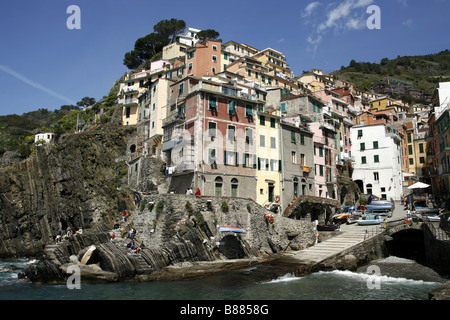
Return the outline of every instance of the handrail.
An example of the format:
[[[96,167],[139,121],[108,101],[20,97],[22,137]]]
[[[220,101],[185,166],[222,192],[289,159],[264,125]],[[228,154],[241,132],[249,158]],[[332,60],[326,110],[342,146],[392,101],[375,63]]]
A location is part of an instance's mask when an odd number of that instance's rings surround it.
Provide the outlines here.
[[[446,241],[450,241],[450,237],[447,233],[447,232],[440,228],[441,227],[436,228],[429,218],[425,216],[423,216],[422,219],[425,224],[426,224],[437,240]]]

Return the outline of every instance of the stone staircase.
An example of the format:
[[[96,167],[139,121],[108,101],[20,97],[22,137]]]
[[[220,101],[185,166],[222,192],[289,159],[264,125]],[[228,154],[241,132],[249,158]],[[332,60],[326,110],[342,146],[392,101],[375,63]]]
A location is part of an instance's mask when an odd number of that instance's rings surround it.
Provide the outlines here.
[[[371,235],[366,228],[357,231],[345,232],[341,234],[310,247],[300,251],[288,252],[284,254],[302,264],[315,264],[320,262],[354,246],[368,239]]]

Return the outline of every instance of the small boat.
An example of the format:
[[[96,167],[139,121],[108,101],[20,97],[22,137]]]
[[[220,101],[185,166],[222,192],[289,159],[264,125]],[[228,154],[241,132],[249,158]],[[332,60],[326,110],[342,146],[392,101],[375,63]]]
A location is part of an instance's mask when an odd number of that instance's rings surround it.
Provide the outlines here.
[[[382,218],[381,218],[377,215],[370,214],[363,217],[359,220],[357,222],[358,225],[377,225],[384,221],[386,219]]]
[[[376,210],[380,211],[383,210],[387,210],[392,211],[394,207],[393,204],[383,204],[375,205],[369,204],[367,205],[366,206],[366,211],[372,211]]]
[[[335,231],[339,229],[340,227],[340,225],[338,224],[333,224],[331,225],[318,225],[317,228],[318,231]]]
[[[415,207],[415,209],[416,213],[425,214],[431,214],[433,215],[440,212],[440,209],[438,208],[419,207]]]
[[[360,215],[354,215],[350,216],[347,220],[347,224],[353,224],[357,222],[361,217]]]
[[[440,222],[441,218],[440,215],[426,215],[427,218],[432,222]]]
[[[336,223],[340,223],[341,224],[346,222],[350,215],[347,213],[343,213],[345,214],[339,214],[335,215],[331,218],[334,220],[332,221]]]
[[[385,200],[372,200],[370,204],[371,205],[392,205],[393,203],[391,201]]]
[[[242,233],[246,233],[246,230],[240,228],[232,227],[228,227],[224,226],[219,228],[219,232],[231,232]]]

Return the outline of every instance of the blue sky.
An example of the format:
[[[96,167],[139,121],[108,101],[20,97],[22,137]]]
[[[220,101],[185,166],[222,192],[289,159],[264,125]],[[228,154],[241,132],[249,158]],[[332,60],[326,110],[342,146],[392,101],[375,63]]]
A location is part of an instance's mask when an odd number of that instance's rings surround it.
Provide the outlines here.
[[[314,0],[304,1],[230,0],[221,2],[200,0],[178,1],[129,0],[125,1],[107,0],[47,0],[31,1],[16,0],[0,2],[0,115],[11,114],[20,114],[41,108],[53,110],[65,104],[74,104],[86,95],[99,100],[107,94],[117,79],[128,70],[122,63],[125,52],[132,50],[136,39],[153,32],[153,26],[161,20],[175,18],[184,20],[188,26],[200,29],[214,29],[218,31],[222,40],[246,43],[260,49],[271,47],[283,53],[295,75],[300,75],[302,71],[317,68],[330,72],[348,65],[350,61],[379,62],[383,57],[394,58],[399,56],[435,53],[450,48],[450,21],[447,16],[450,11],[450,0],[415,1],[411,0],[348,0],[330,1]],[[81,11],[81,30],[69,30],[65,22],[71,15],[66,12],[69,5],[77,5]],[[365,21],[372,15],[367,13],[369,5],[377,5],[381,12],[381,30],[369,30]]]

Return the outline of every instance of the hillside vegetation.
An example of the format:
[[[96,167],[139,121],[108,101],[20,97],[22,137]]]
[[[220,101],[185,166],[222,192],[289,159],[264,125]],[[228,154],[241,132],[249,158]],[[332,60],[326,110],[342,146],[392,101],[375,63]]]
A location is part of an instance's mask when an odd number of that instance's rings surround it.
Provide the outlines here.
[[[429,94],[433,93],[434,89],[439,82],[450,81],[450,51],[446,50],[439,53],[420,56],[406,56],[393,59],[384,58],[379,63],[361,62],[351,61],[349,66],[346,67],[342,66],[340,70],[332,73],[339,79],[344,79],[353,83],[358,89],[368,91],[376,83],[389,77],[398,79],[413,83],[414,89],[423,91]]]

